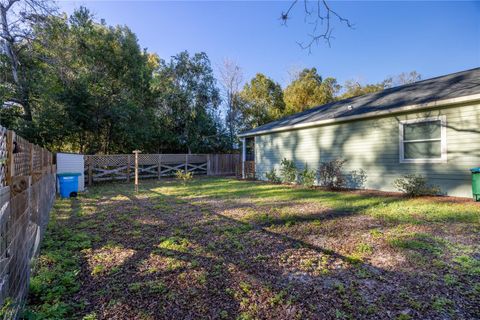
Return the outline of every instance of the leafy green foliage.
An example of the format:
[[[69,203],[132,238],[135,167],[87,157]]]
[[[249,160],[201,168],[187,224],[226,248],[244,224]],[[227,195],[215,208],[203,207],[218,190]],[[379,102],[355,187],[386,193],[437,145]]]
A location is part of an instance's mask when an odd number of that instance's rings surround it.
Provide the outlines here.
[[[2,123],[31,141],[53,150],[74,151],[85,153],[129,153],[136,148],[146,152],[205,152],[220,151],[226,148],[226,135],[218,114],[220,98],[209,59],[204,52],[190,56],[188,52],[181,52],[166,63],[156,55],[142,49],[135,34],[126,26],[108,26],[104,23],[97,23],[86,8],[81,7],[69,17],[65,15],[51,16],[39,19],[32,31],[32,44],[20,52],[32,117],[31,121],[25,118],[22,110],[14,106],[0,110]],[[5,84],[0,85],[0,104],[19,98],[11,79],[6,79]],[[2,63],[5,57],[0,52],[0,74],[9,74],[9,63]]]
[[[88,234],[74,230],[69,229],[60,225],[56,219],[57,212],[54,210],[41,250],[41,254],[37,259],[34,266],[34,272],[30,282],[30,308],[26,310],[26,314],[30,317],[41,319],[64,319],[72,310],[72,306],[65,302],[73,294],[79,290],[80,286],[78,280],[78,275],[80,271],[80,262],[81,250],[91,247],[91,242]]]
[[[202,153],[230,151],[237,142],[235,134],[311,107],[336,100],[339,86],[334,78],[322,78],[315,68],[305,69],[283,90],[279,83],[260,73],[238,90],[241,82],[240,68],[231,64],[226,89],[226,113],[220,114],[221,98],[208,56],[202,52],[193,54],[183,51],[168,60],[160,59],[158,55],[141,48],[136,35],[126,26],[108,26],[104,21],[97,22],[87,8],[81,7],[70,16],[45,14],[35,9],[35,20],[22,16],[24,22],[28,19],[29,41],[18,41],[14,50],[18,53],[20,82],[12,74],[12,59],[0,50],[0,117],[2,125],[14,130],[29,140],[53,151],[71,151],[85,153],[128,153],[137,148],[147,153],[170,152],[185,152]],[[345,97],[377,91],[399,83],[408,83],[421,78],[417,73],[411,72],[375,85],[362,86],[353,82],[346,84]]]
[[[176,178],[180,180],[181,180],[184,185],[191,180],[192,180],[193,176],[193,172],[187,172],[183,170],[177,170],[175,173]]]
[[[356,189],[360,189],[364,188],[367,180],[367,175],[365,170],[364,169],[361,169],[357,170],[353,170],[346,174],[346,186],[349,188]]]
[[[281,161],[281,165],[280,174],[283,182],[288,183],[294,183],[296,180],[297,172],[297,168],[295,163],[293,160],[289,160],[285,158]]]
[[[157,248],[168,250],[182,252],[186,252],[190,244],[188,240],[188,239],[176,236],[172,236],[170,237],[164,237],[160,239],[161,241]]]
[[[250,305],[272,313],[284,310],[283,305],[296,305],[311,296],[306,296],[287,283],[277,287],[269,285],[277,278],[281,283],[283,272],[274,271],[269,275],[252,278],[232,269],[246,270],[252,266],[261,267],[276,259],[281,270],[297,270],[303,279],[326,277],[328,294],[333,295],[332,303],[339,302],[338,308],[350,318],[357,314],[367,317],[389,308],[407,310],[409,314],[435,318],[448,312],[461,318],[475,313],[475,305],[467,304],[480,293],[478,282],[479,267],[475,242],[464,240],[476,237],[480,207],[472,202],[395,197],[380,193],[334,192],[321,189],[294,188],[287,186],[215,177],[193,180],[183,188],[178,180],[147,181],[136,194],[129,184],[109,184],[96,186],[88,193],[74,201],[61,201],[56,204],[67,214],[60,216],[55,227],[61,233],[72,232],[71,236],[55,237],[55,247],[67,250],[70,256],[79,256],[80,273],[76,282],[85,287],[76,294],[63,294],[60,304],[48,304],[49,313],[25,315],[25,318],[74,319],[103,317],[103,307],[111,308],[107,311],[128,319],[130,311],[146,311],[136,305],[186,305],[194,303],[207,309],[205,316],[222,314],[228,318],[235,318],[245,311],[254,319],[264,315]],[[372,267],[371,259],[385,254],[390,257],[401,258],[403,263],[394,269],[406,276],[393,280],[400,290],[391,296],[391,281],[380,281],[391,275],[390,271]],[[376,282],[379,300],[365,305],[358,282]],[[328,235],[332,240],[326,248],[314,250],[308,237],[319,234]],[[117,269],[116,273],[101,273],[90,282],[94,266],[109,261],[106,268]],[[212,311],[209,297],[218,295],[231,302]],[[30,310],[38,311],[43,302],[36,294],[29,299]],[[236,210],[220,218],[213,214],[221,208],[230,209],[233,204]],[[440,297],[450,299],[459,305],[465,301],[468,309],[458,309]],[[141,238],[125,237],[132,228],[141,231]],[[58,273],[49,279],[60,279],[68,269],[54,269]],[[134,308],[126,310],[123,303],[126,295]],[[317,309],[306,309],[302,315],[315,316]],[[46,248],[51,247],[50,227],[45,240]],[[338,270],[347,270],[342,278],[335,277]],[[89,245],[89,238],[93,243],[92,250],[78,249]],[[41,265],[52,268],[51,260],[45,260]],[[75,201],[80,201],[82,210],[75,210]],[[151,210],[157,204],[165,204],[157,210]],[[115,226],[113,233],[109,226],[113,220]],[[46,288],[57,283],[42,283]],[[365,229],[357,227],[366,221]],[[48,253],[42,248],[42,259]],[[305,300],[314,305],[318,300]],[[180,309],[188,315],[190,309]],[[111,250],[124,246],[124,250]],[[211,201],[217,204],[212,210]],[[66,313],[61,308],[71,308]],[[343,241],[346,233],[349,241]],[[423,281],[416,281],[422,275]]]
[[[321,163],[319,171],[320,185],[333,189],[337,189],[340,188],[345,187],[347,181],[342,171],[342,168],[346,160],[340,159],[335,159],[330,161]]]
[[[428,254],[435,255],[440,255],[443,251],[445,244],[441,239],[433,237],[432,235],[424,233],[412,233],[404,235],[396,236],[388,239],[388,243],[393,247],[412,250],[413,251],[418,251],[424,255]]]
[[[303,111],[313,107],[334,101],[336,92],[338,91],[340,87],[334,78],[327,78],[323,80],[321,76],[317,72],[316,68],[309,69],[305,69],[298,74],[297,78],[292,81],[284,90],[284,98],[286,106],[285,114],[291,114]]]
[[[277,175],[276,170],[275,168],[272,168],[269,172],[265,173],[267,180],[273,183],[281,183],[281,178]]]
[[[311,169],[308,169],[308,165],[306,164],[305,163],[304,169],[299,171],[298,173],[298,177],[299,183],[305,187],[312,187],[314,186],[317,175],[317,174],[316,170]]]
[[[210,152],[223,149],[227,142],[227,137],[216,113],[220,103],[220,96],[208,57],[204,52],[191,55],[185,51],[173,57],[169,63],[160,60],[160,66],[155,72],[152,82],[153,93],[156,97],[156,105],[155,112],[159,117],[161,129],[159,133],[166,130],[170,134],[158,136],[159,141],[158,148],[161,148],[161,143],[179,146],[181,151],[194,152]]]
[[[461,255],[452,260],[457,263],[458,263],[459,267],[460,270],[468,274],[476,275],[480,275],[480,260],[477,258],[467,255]]]
[[[352,80],[345,81],[344,88],[345,92],[343,94],[339,99],[344,99],[363,95],[380,91],[385,89],[389,87],[387,81],[385,81],[375,84],[371,84],[363,85],[356,81]]]
[[[242,104],[241,108],[244,121],[244,125],[246,129],[257,127],[264,124],[279,118],[284,114],[285,106],[282,89],[280,85],[261,73],[258,73],[250,82],[246,84],[240,94]]]
[[[352,80],[347,80],[343,86],[344,92],[338,99],[344,99],[358,96],[366,94],[373,93],[396,86],[410,84],[421,80],[422,76],[418,72],[414,71],[404,72],[398,75],[388,77],[384,80],[378,83],[374,84],[370,84],[362,85],[358,81]]]
[[[425,176],[414,174],[409,174],[399,178],[395,179],[393,183],[394,187],[400,191],[410,196],[435,195],[440,193],[440,188],[437,186],[429,185]]]

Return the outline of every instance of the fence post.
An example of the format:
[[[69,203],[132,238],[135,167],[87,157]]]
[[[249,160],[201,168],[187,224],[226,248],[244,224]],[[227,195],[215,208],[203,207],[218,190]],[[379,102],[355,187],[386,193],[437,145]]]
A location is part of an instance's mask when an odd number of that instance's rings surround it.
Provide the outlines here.
[[[54,173],[53,170],[53,154],[49,153],[47,154],[48,156],[48,161],[49,173]]]
[[[33,184],[33,180],[34,164],[33,160],[34,152],[34,144],[32,143],[28,144],[30,145],[29,162],[29,174],[32,178],[32,182]]]
[[[188,154],[189,153],[185,154],[185,173],[189,172],[188,171]]]
[[[214,163],[214,175],[218,175],[219,165],[219,156],[220,155],[216,154],[214,155],[214,159],[215,159],[213,163]]]
[[[161,154],[158,154],[158,180],[161,180]]]
[[[93,158],[92,156],[88,156],[88,185],[91,186],[93,182]]]
[[[41,171],[40,176],[41,178],[44,174],[44,150],[45,149],[41,148],[41,163],[40,161],[41,167]]]
[[[7,133],[7,174],[6,179],[7,185],[11,186],[12,178],[14,175],[14,155],[13,157],[14,146],[15,132],[8,130]]]
[[[134,150],[133,152],[135,155],[135,192],[138,192],[138,154],[141,152],[138,150]]]
[[[207,154],[207,176],[211,175],[211,171],[210,164],[211,166],[210,154]]]
[[[127,155],[127,182],[130,182],[130,174],[131,160],[131,156],[129,155]]]

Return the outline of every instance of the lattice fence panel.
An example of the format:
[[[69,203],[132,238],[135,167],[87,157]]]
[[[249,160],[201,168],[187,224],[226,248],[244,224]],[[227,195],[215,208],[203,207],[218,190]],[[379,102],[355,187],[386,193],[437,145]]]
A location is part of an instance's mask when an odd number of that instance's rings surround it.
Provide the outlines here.
[[[185,160],[185,154],[162,154],[162,163],[173,163],[171,164],[178,163],[183,163]]]
[[[189,163],[206,163],[208,159],[208,155],[200,154],[191,154],[190,156],[189,154],[187,158],[188,162]]]
[[[14,170],[13,172],[15,176],[25,176],[30,175],[30,154],[31,144],[25,139],[15,134],[13,154],[14,158]]]
[[[104,166],[109,167],[126,165],[128,160],[128,156],[126,155],[92,155],[94,156],[90,156],[90,160],[93,166],[98,167]]]
[[[159,160],[159,155],[157,154],[139,154],[138,157],[139,165],[151,165],[158,164]],[[134,155],[131,156],[132,161],[132,165],[134,160]]]
[[[192,172],[196,175],[206,174],[231,175],[235,173],[235,166],[239,158],[239,154],[222,154],[218,155],[196,154],[138,154],[139,173],[139,178],[159,178],[174,175],[177,170],[185,170]],[[135,155],[93,155],[85,156],[85,176],[88,183],[90,184],[97,181],[104,181],[123,180],[130,181],[134,175]]]
[[[34,145],[33,148],[33,170],[39,172],[42,170],[42,150],[43,150],[40,146]]]

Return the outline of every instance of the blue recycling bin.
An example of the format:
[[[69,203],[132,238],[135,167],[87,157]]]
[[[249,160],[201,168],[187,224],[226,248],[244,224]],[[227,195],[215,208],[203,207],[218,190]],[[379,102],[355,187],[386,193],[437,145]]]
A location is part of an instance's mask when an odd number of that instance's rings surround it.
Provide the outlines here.
[[[77,196],[78,190],[78,177],[82,174],[80,173],[58,173],[57,176],[59,183],[60,194],[61,198],[66,198],[73,197]]]

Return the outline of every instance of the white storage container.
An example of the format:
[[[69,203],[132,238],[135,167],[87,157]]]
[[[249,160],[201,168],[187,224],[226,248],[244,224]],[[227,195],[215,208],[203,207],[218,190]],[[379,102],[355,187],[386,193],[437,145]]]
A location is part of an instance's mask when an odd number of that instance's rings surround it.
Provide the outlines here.
[[[78,189],[80,192],[84,191],[84,183],[85,179],[84,174],[84,155],[80,154],[66,153],[56,153],[57,165],[57,173],[81,173],[81,176],[78,177]]]

